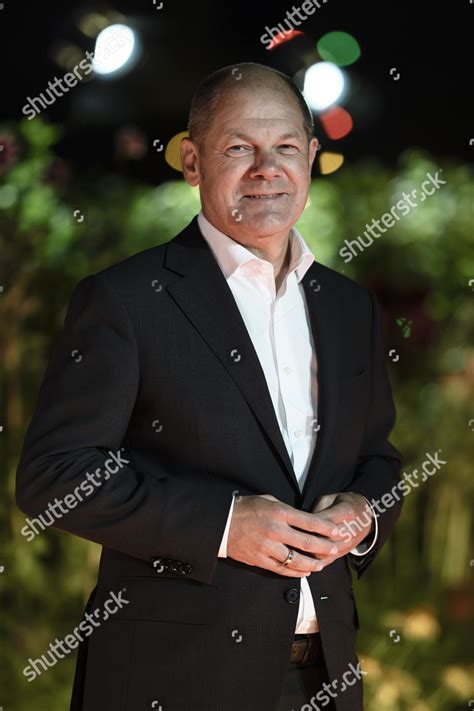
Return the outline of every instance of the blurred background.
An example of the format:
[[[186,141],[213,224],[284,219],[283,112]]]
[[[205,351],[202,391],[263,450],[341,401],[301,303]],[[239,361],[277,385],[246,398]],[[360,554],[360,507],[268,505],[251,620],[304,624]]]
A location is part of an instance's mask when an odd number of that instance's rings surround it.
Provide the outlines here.
[[[446,5],[321,1],[312,8],[280,2],[195,3],[166,0],[50,3],[27,6],[8,0],[0,3],[1,102],[0,125],[0,464],[2,472],[0,574],[0,707],[7,711],[68,710],[75,659],[69,656],[29,685],[22,673],[29,657],[40,657],[54,638],[62,638],[76,626],[95,581],[100,548],[51,528],[30,543],[19,532],[26,521],[14,502],[14,477],[19,454],[51,348],[60,331],[70,294],[79,279],[176,235],[200,209],[199,192],[184,183],[179,164],[179,139],[186,129],[188,106],[198,82],[213,69],[242,61],[256,61],[283,71],[298,83],[315,115],[315,134],[320,141],[308,203],[297,225],[319,261],[375,290],[383,308],[387,361],[399,418],[391,440],[403,454],[403,471],[410,473],[439,449],[446,465],[406,497],[401,521],[373,567],[355,586],[361,620],[358,649],[364,670],[366,711],[458,711],[474,706],[473,595],[474,331],[473,167],[474,127],[471,108],[473,0]],[[365,226],[389,211],[404,194],[420,188],[428,174],[444,181],[365,249],[353,247],[351,260],[340,255],[341,247],[363,235]]]

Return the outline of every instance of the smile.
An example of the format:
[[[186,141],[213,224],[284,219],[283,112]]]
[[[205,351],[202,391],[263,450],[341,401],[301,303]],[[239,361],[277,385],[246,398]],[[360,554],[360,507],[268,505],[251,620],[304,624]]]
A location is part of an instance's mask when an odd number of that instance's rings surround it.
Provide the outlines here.
[[[275,193],[277,194],[259,195],[246,195],[243,197],[250,199],[275,199],[283,196],[285,194],[283,193]]]

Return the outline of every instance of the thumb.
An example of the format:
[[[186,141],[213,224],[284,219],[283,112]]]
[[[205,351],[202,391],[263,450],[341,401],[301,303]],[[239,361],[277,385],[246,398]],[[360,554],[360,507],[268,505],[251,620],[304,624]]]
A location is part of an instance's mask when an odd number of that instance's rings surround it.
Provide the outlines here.
[[[277,498],[272,495],[266,494],[264,495],[257,495],[261,497],[261,498],[265,498],[269,500],[281,503]]]
[[[338,495],[339,494],[330,494],[328,495],[324,495],[317,499],[312,509],[312,513],[317,513],[326,509],[332,506],[334,502]]]

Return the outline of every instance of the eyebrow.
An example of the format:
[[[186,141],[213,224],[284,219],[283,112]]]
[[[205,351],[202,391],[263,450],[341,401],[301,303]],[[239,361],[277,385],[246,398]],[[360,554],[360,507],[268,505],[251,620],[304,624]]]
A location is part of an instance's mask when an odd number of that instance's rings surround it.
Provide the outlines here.
[[[237,138],[251,142],[253,141],[252,137],[237,129],[228,129],[224,131],[224,135]],[[287,132],[279,136],[277,140],[296,139],[301,140],[302,137],[300,131],[290,131],[292,132]]]

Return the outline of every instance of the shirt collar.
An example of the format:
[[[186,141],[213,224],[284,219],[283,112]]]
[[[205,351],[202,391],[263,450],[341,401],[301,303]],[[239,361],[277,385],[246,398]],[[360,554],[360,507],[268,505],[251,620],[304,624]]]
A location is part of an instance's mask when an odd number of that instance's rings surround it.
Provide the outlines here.
[[[197,218],[200,230],[227,280],[245,264],[254,261],[267,264],[266,260],[259,258],[246,248],[219,230],[211,224],[201,210]],[[313,254],[297,229],[293,227],[290,234],[291,257],[287,275],[295,270],[297,282],[299,283],[315,259]]]

